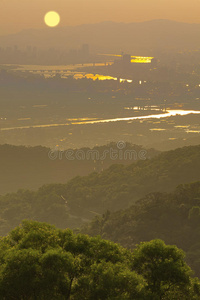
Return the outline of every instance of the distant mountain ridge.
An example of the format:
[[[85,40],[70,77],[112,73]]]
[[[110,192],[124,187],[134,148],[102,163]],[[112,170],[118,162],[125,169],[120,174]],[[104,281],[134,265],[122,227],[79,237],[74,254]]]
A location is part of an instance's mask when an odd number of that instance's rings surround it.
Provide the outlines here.
[[[27,29],[15,34],[4,36],[0,36],[0,45],[4,47],[17,45],[19,47],[25,47],[28,45],[44,48],[52,47],[57,48],[68,49],[79,46],[84,43],[90,44],[92,50],[97,51],[115,51],[116,54],[121,50],[137,54],[146,55],[157,50],[177,50],[190,49],[192,50],[200,48],[200,40],[196,37],[200,36],[200,24],[192,24],[166,20],[153,20],[139,23],[125,23],[105,22],[93,24],[87,24],[74,26],[40,29]]]
[[[72,178],[76,176],[83,176],[89,174],[94,171],[94,167],[99,168],[99,164],[94,164],[94,159],[83,160],[81,161],[77,159],[73,160],[69,160],[63,156],[63,159],[50,159],[49,154],[50,149],[45,147],[39,146],[34,147],[16,146],[5,144],[0,146],[0,164],[1,168],[0,179],[0,195],[7,193],[14,192],[20,189],[36,189],[44,184],[57,183],[65,183]],[[118,146],[114,143],[110,143],[110,144],[93,148],[100,153],[111,148],[115,149]],[[135,150],[137,153],[144,148],[139,146],[126,143],[127,149]],[[160,152],[153,149],[148,149],[148,158],[153,157]],[[107,168],[114,163],[109,157],[104,160],[104,168]],[[127,160],[116,160],[115,163],[131,164],[133,161]],[[81,149],[74,149],[74,153],[81,150],[87,153],[91,148],[83,148]]]

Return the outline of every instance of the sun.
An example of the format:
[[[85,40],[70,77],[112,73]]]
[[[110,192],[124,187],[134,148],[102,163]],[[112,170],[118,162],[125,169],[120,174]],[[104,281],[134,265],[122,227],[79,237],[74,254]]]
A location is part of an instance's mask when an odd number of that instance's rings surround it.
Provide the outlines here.
[[[54,27],[57,26],[60,22],[60,16],[57,12],[53,11],[50,11],[46,13],[44,17],[44,21],[46,25],[50,27]]]

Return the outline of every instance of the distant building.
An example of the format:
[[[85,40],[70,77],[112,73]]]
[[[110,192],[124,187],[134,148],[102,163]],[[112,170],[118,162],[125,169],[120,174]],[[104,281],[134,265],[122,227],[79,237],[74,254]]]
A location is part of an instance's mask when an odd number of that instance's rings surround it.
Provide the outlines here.
[[[83,56],[85,57],[89,57],[89,53],[90,55],[89,50],[89,45],[87,44],[83,44],[82,47],[81,51]]]
[[[123,54],[122,57],[123,64],[127,64],[126,65],[131,63],[131,55],[127,54]]]

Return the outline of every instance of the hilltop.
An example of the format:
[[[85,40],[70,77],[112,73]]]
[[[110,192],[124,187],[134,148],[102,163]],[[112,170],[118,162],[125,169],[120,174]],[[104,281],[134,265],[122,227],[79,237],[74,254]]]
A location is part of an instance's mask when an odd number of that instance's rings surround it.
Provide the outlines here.
[[[200,24],[191,24],[178,22],[167,20],[154,20],[145,22],[125,23],[105,22],[94,24],[87,24],[75,26],[71,26],[54,28],[54,30],[48,28],[44,29],[27,29],[15,34],[0,37],[0,42],[1,46],[12,46],[17,45],[20,47],[25,47],[29,45],[35,46],[43,48],[50,47],[54,47],[56,46],[61,49],[77,47],[85,43],[90,44],[92,49],[96,51],[110,51],[121,52],[121,45],[123,45],[123,51],[135,51],[135,55],[148,55],[153,53],[155,49],[172,50],[177,50],[188,49],[193,50],[200,47],[200,40],[196,37],[200,35]]]
[[[46,147],[38,146],[34,147],[16,146],[5,144],[0,146],[0,163],[1,167],[0,180],[0,194],[15,192],[19,189],[36,189],[45,184],[58,183],[65,183],[72,178],[76,176],[84,176],[94,171],[94,167],[98,169],[99,165],[98,163],[94,163],[95,157],[93,158],[92,152],[101,154],[104,151],[110,149],[110,148],[117,149],[117,143],[111,143],[103,146],[97,146],[92,149],[89,148],[73,149],[74,156],[72,160],[66,158],[65,153],[70,149],[62,150],[64,151],[61,158],[61,153],[57,148],[51,149]],[[131,150],[138,152],[143,149],[146,150],[143,147],[127,143],[126,147]],[[76,159],[76,152],[91,153],[88,159]],[[104,169],[109,167],[114,161],[107,156],[103,163]],[[129,164],[135,160],[134,156],[132,160],[114,160],[117,163]],[[159,152],[153,149],[147,150],[149,158],[154,156]]]
[[[23,190],[0,197],[0,234],[5,234],[20,223],[24,219],[30,219],[50,223],[62,228],[74,228],[79,227],[84,223],[90,221],[96,215],[100,215],[108,210],[115,211],[128,208],[132,205],[139,199],[150,193],[155,193],[172,192],[177,185],[198,181],[200,177],[200,145],[181,148],[172,151],[164,152],[150,159],[140,160],[128,165],[116,164],[112,165],[104,171],[94,172],[86,176],[77,176],[65,183],[43,185],[37,191]]]

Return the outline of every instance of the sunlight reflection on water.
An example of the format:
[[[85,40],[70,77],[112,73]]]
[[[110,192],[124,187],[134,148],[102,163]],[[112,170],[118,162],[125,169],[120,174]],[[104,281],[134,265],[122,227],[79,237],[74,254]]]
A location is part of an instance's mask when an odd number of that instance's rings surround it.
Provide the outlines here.
[[[73,122],[61,124],[51,124],[37,125],[27,126],[15,127],[5,128],[1,128],[0,131],[12,130],[17,129],[22,129],[37,128],[41,128],[54,127],[72,125],[92,124],[103,123],[113,122],[122,121],[140,120],[145,119],[157,119],[169,117],[178,115],[183,116],[191,114],[200,114],[200,111],[186,110],[169,110],[165,113],[153,115],[140,116],[134,117],[116,118],[112,119],[94,120],[84,121],[84,119],[83,118],[83,122]]]

